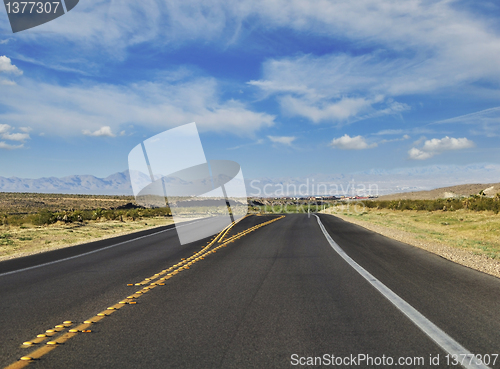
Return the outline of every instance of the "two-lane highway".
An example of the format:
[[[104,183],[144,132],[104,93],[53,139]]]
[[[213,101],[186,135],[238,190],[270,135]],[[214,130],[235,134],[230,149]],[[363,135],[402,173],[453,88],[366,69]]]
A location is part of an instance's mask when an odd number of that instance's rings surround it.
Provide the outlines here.
[[[325,237],[314,215],[289,214],[278,220],[278,216],[249,216],[235,226],[224,236],[226,240],[238,233],[242,236],[213,253],[205,254],[199,260],[137,299],[137,304],[127,305],[92,325],[91,333],[80,333],[28,366],[35,368],[278,368],[314,366],[310,363],[328,367],[328,361],[345,360],[338,367],[389,367],[388,360],[393,360],[395,367],[461,367],[447,364],[446,352],[339,255]],[[67,320],[79,324],[137,291],[139,287],[126,285],[140,282],[190,257],[208,245],[209,239],[182,246],[178,242],[175,231],[164,231],[64,261],[0,276],[1,365],[6,366],[47,343],[21,348],[22,343]],[[474,354],[500,355],[500,280],[455,264],[419,249],[394,241],[328,215],[319,215],[326,231],[348,256],[457,342]],[[271,220],[275,221],[243,235],[245,230]],[[491,367],[500,367],[498,360]],[[9,264],[10,272],[16,268]]]

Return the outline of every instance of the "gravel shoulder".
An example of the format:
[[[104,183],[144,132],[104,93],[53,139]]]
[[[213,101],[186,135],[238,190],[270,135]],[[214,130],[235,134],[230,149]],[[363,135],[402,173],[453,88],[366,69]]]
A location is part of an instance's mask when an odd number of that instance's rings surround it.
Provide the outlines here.
[[[360,219],[356,216],[335,212],[331,208],[320,212],[322,213],[331,214],[346,221],[360,226],[388,237],[426,250],[454,262],[468,267],[500,278],[500,260],[489,258],[488,256],[471,251],[451,246],[445,242],[427,237],[423,239],[417,234],[392,227],[372,223],[372,222]]]

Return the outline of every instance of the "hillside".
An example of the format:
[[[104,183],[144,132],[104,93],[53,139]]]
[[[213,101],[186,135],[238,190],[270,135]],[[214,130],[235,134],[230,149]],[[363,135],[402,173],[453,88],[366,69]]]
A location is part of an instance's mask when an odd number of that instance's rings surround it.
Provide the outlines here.
[[[500,183],[491,183],[489,184],[466,184],[439,188],[431,190],[391,194],[389,195],[380,196],[378,200],[397,200],[401,199],[420,200],[433,200],[441,198],[462,197],[467,197],[471,195],[478,194],[482,189],[486,195],[492,197],[499,193],[500,193]]]

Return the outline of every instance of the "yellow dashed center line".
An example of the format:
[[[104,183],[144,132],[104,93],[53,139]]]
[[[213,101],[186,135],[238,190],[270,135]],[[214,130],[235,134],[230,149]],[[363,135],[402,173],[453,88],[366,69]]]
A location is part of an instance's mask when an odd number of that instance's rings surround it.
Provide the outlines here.
[[[229,244],[255,230],[285,217],[281,216],[268,221],[261,223],[234,235],[223,241],[224,238],[236,223],[234,222],[226,227],[204,247],[189,258],[182,258],[180,262],[151,276],[138,283],[127,284],[130,286],[138,286],[149,285],[126,297],[118,303],[107,308],[76,327],[71,329],[57,337],[48,341],[41,347],[6,367],[3,369],[13,369],[22,368],[26,366],[31,362],[38,360],[43,356],[79,333],[91,333],[90,327],[95,323],[98,322],[121,308],[127,304],[131,305],[136,304],[135,300],[156,287],[165,285],[164,282],[180,272],[187,269],[196,262],[202,260],[207,256],[215,252],[222,247],[226,247]],[[40,344],[52,337],[55,336],[73,325],[73,321],[65,321],[61,324],[57,325],[53,328],[47,330],[43,334],[39,334],[33,339],[22,344],[22,347],[27,348]],[[217,243],[219,245],[211,250],[209,249]]]

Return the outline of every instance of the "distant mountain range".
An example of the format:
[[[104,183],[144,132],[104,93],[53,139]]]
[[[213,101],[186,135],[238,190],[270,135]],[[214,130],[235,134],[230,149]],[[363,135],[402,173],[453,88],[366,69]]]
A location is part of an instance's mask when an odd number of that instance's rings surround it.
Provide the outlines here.
[[[277,197],[281,196],[332,195],[383,195],[403,192],[429,190],[441,187],[472,183],[493,183],[500,182],[500,164],[484,164],[439,166],[439,165],[411,168],[399,168],[387,170],[371,170],[346,174],[315,174],[308,177],[291,177],[246,179],[247,192],[249,196]],[[129,174],[128,170],[104,178],[100,178],[90,175],[75,175],[59,178],[53,177],[34,179],[27,179],[14,177],[8,178],[0,177],[0,192],[62,193],[108,195],[133,195]]]
[[[90,175],[74,175],[60,178],[54,177],[47,177],[36,179],[28,179],[13,177],[8,178],[0,177],[0,191],[5,192],[53,193],[76,194],[125,195],[133,195],[128,171],[116,173],[105,178],[100,178]]]

